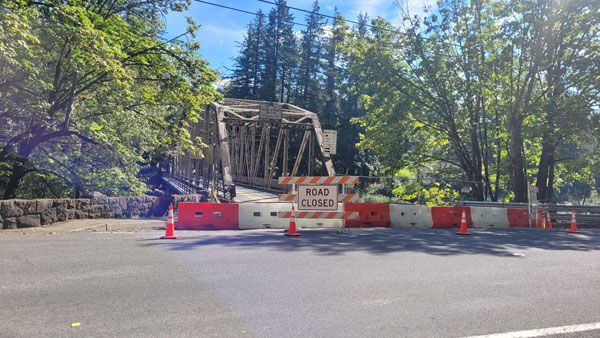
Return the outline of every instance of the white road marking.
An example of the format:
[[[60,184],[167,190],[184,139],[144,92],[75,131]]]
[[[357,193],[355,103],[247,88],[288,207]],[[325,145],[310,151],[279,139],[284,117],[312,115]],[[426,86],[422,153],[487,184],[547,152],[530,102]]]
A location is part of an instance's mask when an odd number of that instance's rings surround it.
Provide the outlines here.
[[[554,335],[580,332],[596,330],[600,330],[600,322],[596,322],[594,323],[584,324],[570,325],[558,327],[553,327],[538,329],[527,330],[510,332],[466,337],[464,338],[518,338],[541,337]]]

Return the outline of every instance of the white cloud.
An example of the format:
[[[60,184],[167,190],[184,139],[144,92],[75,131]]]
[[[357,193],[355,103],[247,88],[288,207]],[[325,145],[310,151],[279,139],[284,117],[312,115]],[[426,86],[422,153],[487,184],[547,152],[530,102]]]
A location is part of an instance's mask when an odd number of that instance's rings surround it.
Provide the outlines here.
[[[361,13],[367,13],[370,18],[374,18],[380,16],[392,22],[392,24],[397,25],[401,22],[402,13],[407,10],[410,15],[424,16],[424,6],[435,6],[438,0],[354,0],[354,4],[351,13],[355,16]]]
[[[246,29],[234,28],[229,28],[210,25],[202,25],[200,29],[199,34],[200,34],[207,38],[222,40],[242,41],[245,33],[246,33]]]
[[[427,7],[435,7],[437,3],[437,0],[404,0],[401,4],[406,11],[407,9],[410,15],[414,15],[423,16],[424,14],[424,8]]]
[[[360,13],[366,13],[373,18],[379,16],[384,16],[384,8],[390,5],[390,0],[355,0],[354,5],[354,9],[352,10],[353,14],[357,15]]]

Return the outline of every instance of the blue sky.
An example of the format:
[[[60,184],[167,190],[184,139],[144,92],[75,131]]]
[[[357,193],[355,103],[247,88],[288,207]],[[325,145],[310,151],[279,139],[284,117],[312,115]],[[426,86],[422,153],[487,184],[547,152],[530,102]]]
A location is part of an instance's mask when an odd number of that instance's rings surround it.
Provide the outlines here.
[[[197,40],[201,43],[201,55],[210,62],[210,66],[224,75],[228,74],[227,68],[231,68],[233,64],[232,59],[238,54],[237,42],[242,41],[248,24],[254,17],[251,15],[196,2],[192,0],[192,4],[187,11],[180,13],[172,13],[167,16],[167,25],[166,29],[169,36],[175,36],[185,31],[186,23],[185,17],[192,17],[197,23],[202,25],[198,32]],[[400,1],[394,0],[320,0],[321,13],[333,15],[336,7],[348,19],[355,20],[358,13],[367,13],[370,18],[381,16],[393,22],[399,22],[399,6],[406,8],[413,14],[422,14],[423,6],[435,4],[435,0],[404,0]],[[207,1],[254,12],[261,9],[266,13],[274,6],[255,0],[207,0]],[[289,6],[310,10],[314,0],[287,0]],[[306,13],[291,11],[295,18],[295,22],[304,23]],[[299,26],[294,29],[299,30],[304,27]]]

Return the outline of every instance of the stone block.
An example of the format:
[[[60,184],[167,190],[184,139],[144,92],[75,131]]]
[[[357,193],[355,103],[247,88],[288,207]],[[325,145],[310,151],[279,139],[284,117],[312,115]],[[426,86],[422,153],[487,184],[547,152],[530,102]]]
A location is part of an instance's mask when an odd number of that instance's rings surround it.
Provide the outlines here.
[[[34,214],[36,215],[25,215],[17,218],[17,228],[37,227],[41,226],[41,218],[39,214]]]
[[[81,210],[76,210],[75,209],[74,214],[75,219],[85,219],[89,218],[89,213],[87,211]]]
[[[70,209],[75,209],[76,207],[76,200],[74,199],[69,199],[67,202],[67,208]]]
[[[62,205],[66,205],[68,203],[68,199],[53,199],[53,207],[57,207]]]
[[[49,199],[39,199],[37,200],[36,201],[36,213],[41,214],[52,208],[53,200]]]
[[[104,211],[106,212],[102,212],[100,217],[103,218],[114,218],[114,213],[112,212],[107,211],[109,212]]]
[[[114,213],[114,218],[122,218],[123,216],[123,211],[119,208],[120,209],[115,209],[113,215]]]
[[[35,200],[15,200],[15,205],[21,208],[23,212],[23,215],[27,215],[36,214],[37,210],[37,201]]]
[[[99,193],[92,195],[91,200],[93,204],[104,204],[108,203],[108,197]]]
[[[23,215],[24,214],[22,208],[16,205],[14,200],[9,200],[1,202],[0,209],[0,214],[2,214],[4,218],[18,217]]]
[[[60,205],[55,208],[56,209],[57,217],[57,221],[63,221],[67,220],[67,207],[65,203],[64,205]]]
[[[17,227],[17,222],[15,217],[10,217],[12,218],[5,218],[3,224],[4,229],[16,229]]]
[[[50,208],[41,214],[41,223],[42,225],[46,225],[54,223],[57,221],[57,210],[54,208]]]
[[[75,208],[79,210],[84,210],[89,206],[91,202],[90,199],[77,199]]]
[[[118,202],[122,210],[126,210],[128,207],[128,203],[127,198],[119,198]]]
[[[101,213],[103,210],[103,205],[91,205],[89,208],[89,212],[92,213]]]

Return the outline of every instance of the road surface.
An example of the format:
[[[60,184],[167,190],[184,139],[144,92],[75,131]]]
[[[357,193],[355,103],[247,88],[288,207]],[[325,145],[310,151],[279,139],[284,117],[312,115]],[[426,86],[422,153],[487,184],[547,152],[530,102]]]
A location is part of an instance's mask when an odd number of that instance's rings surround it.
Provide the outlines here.
[[[236,188],[236,196],[233,200],[238,203],[251,202],[277,202],[279,197],[275,194],[256,190],[237,185]]]
[[[548,328],[572,328],[564,337],[599,337],[600,331],[593,328],[600,320],[600,232],[591,229],[577,236],[555,231],[516,230],[474,231],[473,236],[456,236],[452,231],[428,229],[352,229],[343,234],[330,230],[304,231],[300,238],[289,238],[275,230],[202,232],[178,231],[179,240],[157,240],[163,231],[156,228],[156,223],[140,220],[133,226],[110,225],[108,233],[101,221],[65,228],[57,232],[0,232],[0,337],[79,336],[164,337],[457,337],[519,331],[549,333]]]

